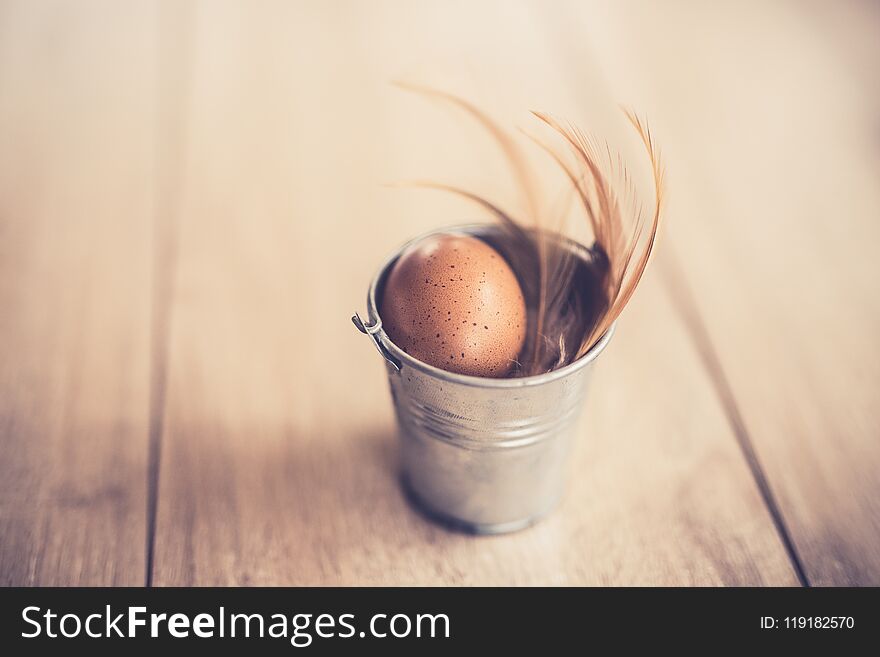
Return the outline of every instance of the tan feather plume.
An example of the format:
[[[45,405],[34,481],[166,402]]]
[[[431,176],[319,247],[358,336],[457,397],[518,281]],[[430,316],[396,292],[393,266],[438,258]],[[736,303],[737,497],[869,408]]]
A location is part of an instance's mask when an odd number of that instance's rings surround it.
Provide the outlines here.
[[[585,355],[618,318],[640,282],[655,245],[662,212],[665,173],[650,128],[629,109],[623,110],[645,147],[651,166],[654,187],[652,211],[645,214],[636,188],[620,155],[571,124],[564,124],[547,113],[533,112],[534,117],[562,138],[568,158],[547,142],[527,133],[528,137],[548,154],[565,175],[586,216],[594,241],[589,250],[593,260],[586,271],[567,249],[561,247],[555,237],[562,233],[561,226],[554,230],[539,205],[535,178],[515,140],[476,106],[453,95],[417,85],[398,83],[401,88],[449,103],[465,111],[488,131],[505,155],[522,193],[527,221],[515,218],[509,211],[475,193],[454,186],[428,182],[414,184],[455,193],[482,206],[499,220],[509,238],[505,254],[521,282],[526,299],[530,302],[529,333],[514,376],[529,376],[560,368]]]

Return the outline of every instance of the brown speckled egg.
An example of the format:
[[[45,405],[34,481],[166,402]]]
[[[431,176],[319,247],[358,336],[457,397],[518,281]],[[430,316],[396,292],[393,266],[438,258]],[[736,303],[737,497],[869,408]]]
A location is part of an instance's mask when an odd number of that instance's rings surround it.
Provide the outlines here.
[[[407,249],[398,259],[387,278],[379,309],[385,332],[396,345],[412,356],[431,365],[456,373],[487,377],[503,377],[509,373],[523,346],[526,332],[526,310],[523,294],[518,281],[506,260],[494,249],[480,239],[463,235],[449,234],[427,237]]]

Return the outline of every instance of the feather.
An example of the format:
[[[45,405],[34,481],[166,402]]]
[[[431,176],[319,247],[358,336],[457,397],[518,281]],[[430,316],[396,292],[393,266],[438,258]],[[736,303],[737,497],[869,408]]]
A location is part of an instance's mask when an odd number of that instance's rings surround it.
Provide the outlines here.
[[[650,215],[644,211],[637,188],[620,154],[613,151],[607,141],[601,143],[573,125],[542,112],[531,113],[562,140],[568,157],[539,137],[525,133],[560,168],[570,187],[557,227],[552,227],[540,210],[535,177],[514,139],[476,106],[454,95],[417,85],[398,83],[401,88],[453,104],[474,118],[490,134],[505,156],[525,200],[527,222],[520,221],[500,206],[475,193],[446,184],[418,182],[412,184],[454,193],[480,205],[499,220],[507,238],[500,247],[520,280],[529,310],[529,328],[524,349],[516,364],[514,376],[530,376],[562,367],[585,355],[617,319],[637,289],[654,249],[660,224],[664,193],[664,169],[648,124],[627,108],[622,111],[637,133],[647,153],[653,178],[653,206]],[[560,234],[573,197],[578,198],[594,240],[587,263],[577,258],[555,238]]]

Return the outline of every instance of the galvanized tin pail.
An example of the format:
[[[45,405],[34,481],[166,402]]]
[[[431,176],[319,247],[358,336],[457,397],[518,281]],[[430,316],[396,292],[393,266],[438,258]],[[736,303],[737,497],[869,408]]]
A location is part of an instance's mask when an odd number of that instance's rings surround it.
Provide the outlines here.
[[[440,521],[474,533],[503,533],[529,526],[553,509],[560,499],[567,480],[567,466],[578,419],[583,407],[592,364],[613,336],[613,325],[584,357],[562,368],[537,376],[514,378],[483,378],[452,373],[421,362],[397,347],[383,331],[378,305],[385,279],[401,252],[428,234],[410,241],[389,258],[369,286],[367,322],[355,315],[352,319],[356,326],[371,338],[386,362],[399,428],[402,452],[402,478],[406,491],[421,509]],[[502,232],[496,225],[472,225],[430,232],[468,234],[493,242]],[[587,248],[567,239],[566,246],[585,263],[589,257]]]

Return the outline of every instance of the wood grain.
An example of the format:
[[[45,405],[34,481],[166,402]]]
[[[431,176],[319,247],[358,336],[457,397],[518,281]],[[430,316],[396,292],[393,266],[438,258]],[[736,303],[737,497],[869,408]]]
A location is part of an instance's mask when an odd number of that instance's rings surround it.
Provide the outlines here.
[[[877,183],[878,12],[870,3],[700,3],[376,2],[90,2],[0,3],[0,363],[0,584],[782,584],[880,584],[880,366],[874,343],[880,324],[875,244],[880,193]],[[597,368],[565,502],[545,523],[511,536],[476,538],[442,530],[409,507],[397,486],[395,431],[382,363],[350,321],[379,262],[402,241],[429,228],[481,218],[475,208],[439,193],[386,186],[413,178],[451,182],[505,201],[518,198],[508,170],[492,142],[461,114],[390,87],[392,79],[430,84],[469,97],[503,121],[536,132],[526,110],[545,109],[626,142],[615,103],[622,100],[649,115],[669,168],[668,223],[658,257]],[[558,177],[544,175],[552,208],[562,204]]]
[[[731,413],[740,419],[782,512],[810,583],[818,585],[877,585],[880,581],[880,365],[875,340],[880,330],[879,265],[874,246],[880,237],[876,114],[880,55],[876,32],[880,15],[871,3],[714,3],[710,5],[675,2],[607,7],[598,23],[593,9],[573,3],[565,20],[584,38],[566,53],[570,61],[590,62],[604,70],[607,90],[651,113],[658,138],[665,144],[673,191],[668,239],[663,248],[674,254],[680,269],[666,272],[678,305],[690,317],[693,333],[711,336],[710,359],[718,359],[717,384],[733,391]]]
[[[380,358],[347,321],[352,311],[362,309],[367,283],[386,252],[421,230],[478,217],[471,207],[442,196],[382,187],[380,183],[411,178],[437,178],[509,195],[503,164],[482,135],[454,115],[387,87],[390,79],[405,78],[444,86],[473,98],[505,119],[535,97],[562,113],[584,108],[556,65],[555,43],[533,27],[537,4],[492,3],[211,3],[197,6],[193,39],[193,86],[188,104],[177,267],[173,293],[153,579],[159,585],[214,584],[797,584],[795,574],[749,473],[699,355],[656,272],[651,272],[596,372],[568,496],[560,510],[537,527],[514,535],[478,538],[447,532],[409,508],[397,485],[393,419]]]
[[[114,3],[6,2],[0,8],[0,308],[0,561],[0,585],[142,585],[144,580],[146,469],[148,414],[151,236],[154,184],[156,24],[152,6]]]

